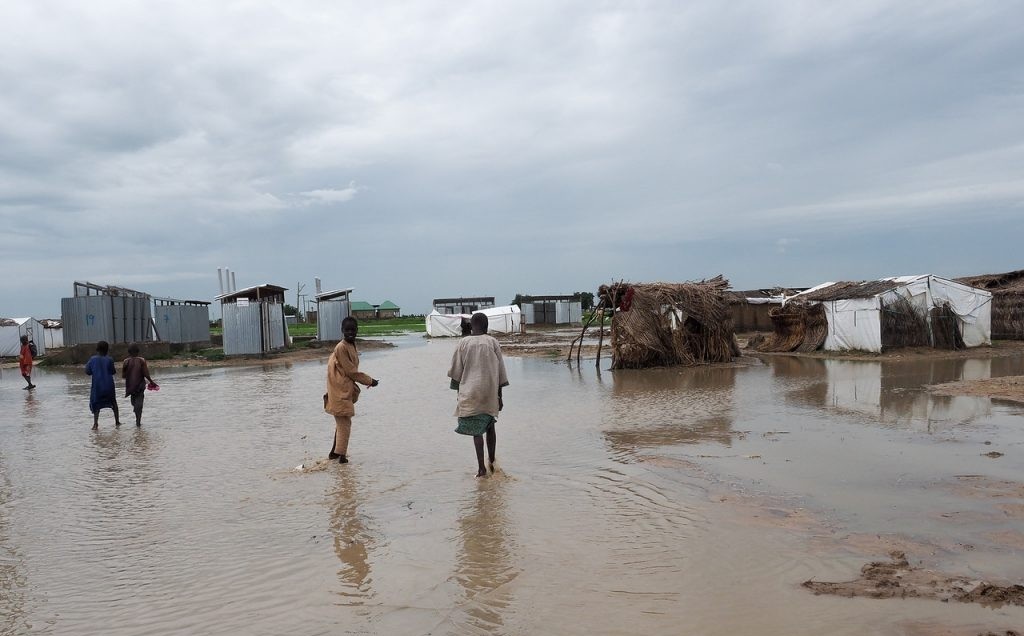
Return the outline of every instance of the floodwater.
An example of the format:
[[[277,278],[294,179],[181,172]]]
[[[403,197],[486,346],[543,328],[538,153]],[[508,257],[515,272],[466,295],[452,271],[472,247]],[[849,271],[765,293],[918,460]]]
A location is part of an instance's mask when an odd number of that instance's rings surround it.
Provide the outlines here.
[[[16,369],[0,376],[0,634],[623,634],[878,635],[973,634],[1024,627],[1024,609],[922,600],[876,600],[815,596],[799,584],[807,580],[852,580],[866,561],[886,559],[886,542],[905,548],[911,561],[956,574],[1016,583],[1023,582],[1024,408],[986,399],[931,396],[921,384],[1024,373],[1022,358],[884,363],[777,357],[746,367],[597,372],[591,359],[578,368],[550,360],[507,357],[510,385],[498,427],[498,475],[477,480],[471,439],[454,433],[454,396],[444,375],[455,342],[407,337],[393,350],[364,352],[361,368],[382,381],[358,402],[348,465],[326,464],[334,421],[322,412],[323,361],[248,367],[160,369],[155,375],[163,390],[148,394],[143,428],[136,430],[126,400],[121,402],[126,425],[115,430],[110,410],[102,412],[99,432],[89,431],[88,378],[76,370],[37,369],[35,392],[23,391]]]

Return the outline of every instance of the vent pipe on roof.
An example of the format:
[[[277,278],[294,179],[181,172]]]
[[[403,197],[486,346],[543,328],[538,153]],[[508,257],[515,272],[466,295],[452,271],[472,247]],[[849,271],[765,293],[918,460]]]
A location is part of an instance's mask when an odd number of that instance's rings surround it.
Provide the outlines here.
[[[322,280],[317,277],[313,280],[315,280],[315,284],[316,294],[318,295],[322,293],[321,281]]]
[[[236,293],[237,289],[237,288],[235,276],[235,272],[231,272],[231,291]]]
[[[222,273],[222,268],[217,267],[219,287],[220,291],[220,295],[224,295],[224,285]]]

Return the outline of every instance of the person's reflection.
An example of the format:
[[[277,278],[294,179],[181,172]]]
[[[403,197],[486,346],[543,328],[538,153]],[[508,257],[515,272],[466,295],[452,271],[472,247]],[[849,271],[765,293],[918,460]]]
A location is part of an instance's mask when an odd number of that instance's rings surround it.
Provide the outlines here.
[[[499,476],[477,482],[477,492],[465,503],[460,511],[458,532],[459,546],[456,561],[455,577],[465,593],[464,612],[474,631],[481,630],[490,634],[501,633],[500,627],[504,625],[503,615],[513,600],[508,585],[518,576],[518,570],[513,566],[509,541],[510,525],[507,514],[505,496],[506,480]]]
[[[337,471],[337,490],[331,495],[333,502],[331,513],[330,530],[334,538],[334,550],[342,565],[338,575],[343,587],[340,593],[345,605],[362,605],[373,596],[371,572],[367,554],[373,547],[373,537],[366,527],[365,519],[359,509],[360,500],[358,474],[359,466],[350,464],[346,469]]]
[[[39,403],[35,396],[34,392],[28,391],[26,393],[23,408],[23,412],[24,420],[28,423],[35,423],[39,408]]]

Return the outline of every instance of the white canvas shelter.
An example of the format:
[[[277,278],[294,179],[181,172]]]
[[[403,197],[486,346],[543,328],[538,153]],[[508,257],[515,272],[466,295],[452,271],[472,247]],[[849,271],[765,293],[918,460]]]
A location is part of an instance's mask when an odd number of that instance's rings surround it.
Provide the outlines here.
[[[19,356],[21,351],[20,337],[25,334],[37,345],[37,355],[44,355],[46,347],[43,324],[31,317],[10,319],[0,319],[0,356]]]
[[[916,307],[924,311],[947,304],[957,317],[964,344],[968,347],[991,345],[991,293],[986,291],[933,275],[918,275],[886,278],[877,282],[893,284],[886,290],[870,296],[818,301],[824,306],[828,327],[828,332],[823,348],[830,351],[856,350],[882,352],[881,313],[886,300],[891,300],[897,295],[903,297]],[[815,301],[815,292],[820,292],[837,283],[832,282],[822,284],[790,297],[786,301],[802,300]]]
[[[512,305],[482,309],[478,312],[488,316],[488,333],[493,334],[500,334],[519,333],[522,325],[522,316],[519,307]],[[431,337],[457,337],[462,335],[461,324],[463,319],[469,320],[472,314],[443,314],[434,309],[426,318],[426,327],[427,335]]]

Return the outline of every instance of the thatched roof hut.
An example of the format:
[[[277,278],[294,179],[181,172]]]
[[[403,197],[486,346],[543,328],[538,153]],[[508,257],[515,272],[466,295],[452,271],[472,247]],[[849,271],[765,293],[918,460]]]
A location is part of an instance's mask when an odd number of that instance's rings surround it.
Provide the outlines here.
[[[966,277],[955,279],[959,282],[991,292],[993,296],[991,326],[993,339],[1007,339],[1024,340],[1024,269],[1000,274],[990,274]]]
[[[991,344],[989,324],[991,293],[934,275],[894,277],[870,281],[826,283],[789,298],[781,308],[773,310],[772,319],[775,328],[772,335],[754,346],[761,351],[812,351],[820,347],[830,351],[853,350],[880,352],[885,348],[919,346],[954,349]]]
[[[730,312],[725,294],[729,284],[722,276],[710,280],[681,283],[633,283],[621,282],[599,288],[600,305],[615,312],[611,327],[612,368],[616,369],[729,362],[740,353],[735,340]]]

